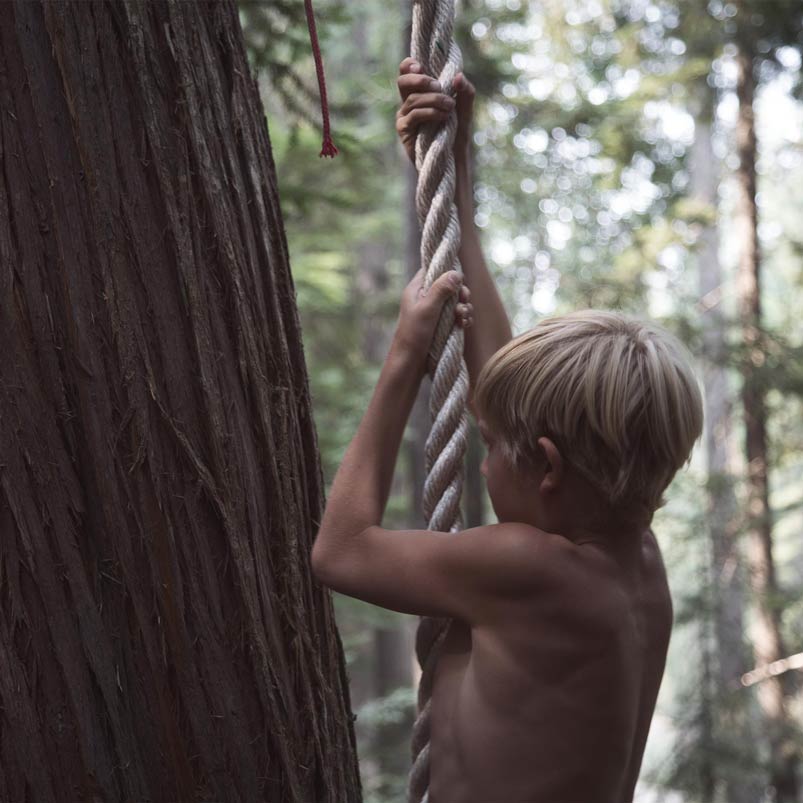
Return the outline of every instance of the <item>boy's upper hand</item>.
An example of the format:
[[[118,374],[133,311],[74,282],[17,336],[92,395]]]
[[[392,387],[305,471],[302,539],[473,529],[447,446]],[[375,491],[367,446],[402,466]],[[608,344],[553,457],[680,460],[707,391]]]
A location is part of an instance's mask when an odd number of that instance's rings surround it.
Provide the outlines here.
[[[407,57],[400,63],[400,73],[397,82],[402,101],[396,116],[396,129],[410,159],[415,164],[414,144],[419,127],[424,123],[442,123],[456,107],[458,124],[454,147],[455,157],[467,156],[470,140],[475,88],[461,72],[456,76],[452,90],[455,94],[456,100],[442,91],[438,82],[431,76],[421,73],[421,67],[414,59]]]

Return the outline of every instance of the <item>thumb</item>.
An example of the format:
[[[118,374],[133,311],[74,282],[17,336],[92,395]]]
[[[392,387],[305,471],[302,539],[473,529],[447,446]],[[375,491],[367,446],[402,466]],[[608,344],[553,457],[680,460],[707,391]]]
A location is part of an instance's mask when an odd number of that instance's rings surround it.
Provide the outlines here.
[[[431,305],[437,306],[439,309],[447,299],[458,291],[462,282],[462,278],[459,272],[455,270],[451,270],[444,273],[433,282],[426,295]]]
[[[416,297],[423,291],[423,286],[425,274],[424,268],[422,266],[413,276],[408,286],[413,290],[413,296]]]

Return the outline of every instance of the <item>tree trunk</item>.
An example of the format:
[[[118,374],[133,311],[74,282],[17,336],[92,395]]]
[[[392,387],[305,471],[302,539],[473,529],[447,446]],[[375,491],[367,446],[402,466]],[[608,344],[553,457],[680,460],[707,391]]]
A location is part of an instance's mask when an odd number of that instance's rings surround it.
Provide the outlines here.
[[[394,331],[395,319],[390,321],[376,306],[386,295],[390,278],[386,267],[388,258],[386,239],[373,239],[364,241],[358,250],[358,268],[355,288],[359,301],[362,358],[369,364],[380,365],[387,354]],[[373,724],[368,735],[370,743],[370,755],[375,765],[375,782],[372,786],[373,795],[379,800],[397,800],[404,796],[404,784],[410,763],[407,747],[412,726],[413,706],[405,713],[399,712],[399,717],[381,718]],[[408,621],[412,617],[392,612],[386,612],[386,625],[373,628],[373,657],[372,698],[383,700],[399,688],[412,687],[412,670],[413,638]],[[395,471],[391,491],[392,495],[402,494],[407,486],[405,472]],[[393,521],[388,513],[386,526],[395,527],[409,526],[409,522]]]
[[[712,773],[724,787],[726,800],[730,803],[753,803],[761,797],[761,788],[756,788],[748,759],[749,746],[755,743],[748,710],[749,699],[739,681],[747,667],[743,630],[744,588],[740,555],[737,542],[739,527],[732,469],[732,406],[726,365],[727,351],[726,323],[722,310],[722,272],[718,254],[719,247],[716,214],[718,203],[718,163],[712,145],[710,120],[713,113],[710,89],[702,89],[702,107],[695,122],[695,138],[692,151],[691,177],[693,197],[715,218],[701,233],[698,254],[699,285],[702,309],[703,381],[705,392],[705,441],[707,469],[707,517],[711,554],[714,630],[717,660],[712,671],[719,694],[715,711],[715,734],[720,760]]]
[[[379,800],[396,801],[403,799],[405,793],[407,777],[411,763],[409,743],[415,712],[411,698],[408,702],[400,701],[398,706],[394,705],[391,717],[376,723],[374,749],[381,776],[375,792]],[[397,621],[391,626],[375,630],[376,680],[377,697],[386,700],[397,691],[404,690],[410,692],[413,684],[411,658],[414,648],[414,620],[410,617],[399,615]]]
[[[753,636],[754,656],[757,665],[768,664],[785,656],[780,624],[781,606],[773,559],[772,524],[769,495],[765,392],[760,370],[766,359],[761,330],[760,275],[760,258],[757,229],[756,184],[756,138],[753,103],[755,86],[753,48],[746,35],[739,44],[737,90],[739,108],[736,129],[737,149],[740,161],[737,177],[738,230],[741,242],[737,281],[744,354],[741,363],[743,404],[746,434],[747,484],[747,545],[752,587],[756,597],[757,615]],[[777,803],[797,803],[796,754],[785,697],[792,682],[791,672],[764,680],[758,688],[758,698],[765,715],[769,732],[771,782],[775,789]]]
[[[264,113],[248,66],[235,4],[24,2],[4,5],[0,20],[0,128],[3,174],[0,184],[0,338],[6,355],[0,370],[0,800],[40,802],[88,800],[359,801],[360,789],[346,678],[329,595],[312,581],[308,557],[322,509],[322,483],[297,315]]]

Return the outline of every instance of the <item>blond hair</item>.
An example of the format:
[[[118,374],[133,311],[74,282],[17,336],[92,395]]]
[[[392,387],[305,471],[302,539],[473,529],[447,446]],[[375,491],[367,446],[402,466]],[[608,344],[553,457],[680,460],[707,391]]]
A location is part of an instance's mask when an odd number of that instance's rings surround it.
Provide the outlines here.
[[[486,363],[477,380],[474,395],[475,410],[498,440],[510,464],[517,470],[536,464],[539,437],[552,438],[564,459],[593,484],[616,511],[634,511],[648,519],[663,502],[662,494],[679,468],[686,462],[702,430],[702,399],[688,352],[676,338],[657,325],[610,311],[585,310],[547,318],[497,351]]]

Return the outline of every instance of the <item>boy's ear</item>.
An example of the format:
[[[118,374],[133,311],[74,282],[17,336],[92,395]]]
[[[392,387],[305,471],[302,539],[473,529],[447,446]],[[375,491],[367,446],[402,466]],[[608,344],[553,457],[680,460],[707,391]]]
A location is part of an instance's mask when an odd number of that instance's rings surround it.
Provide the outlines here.
[[[545,457],[546,463],[544,470],[543,478],[540,485],[540,491],[545,492],[557,490],[561,483],[563,478],[565,465],[562,456],[553,441],[546,437],[540,437],[537,442]]]

